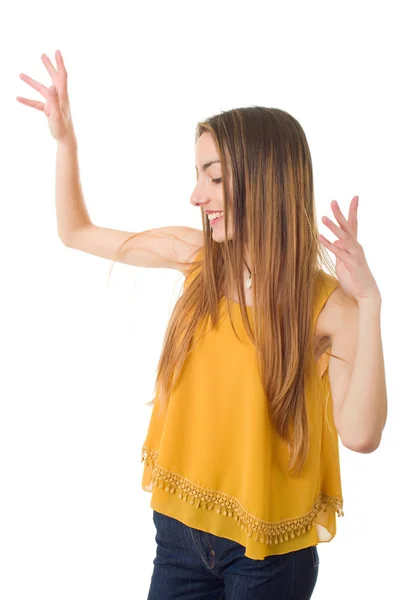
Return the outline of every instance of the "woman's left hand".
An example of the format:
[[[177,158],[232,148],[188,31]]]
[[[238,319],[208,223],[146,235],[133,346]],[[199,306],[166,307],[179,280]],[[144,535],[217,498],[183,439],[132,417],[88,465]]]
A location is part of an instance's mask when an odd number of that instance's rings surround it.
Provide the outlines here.
[[[381,298],[379,290],[366,260],[363,248],[357,240],[357,222],[358,196],[355,196],[351,201],[348,220],[345,219],[336,201],[331,202],[332,211],[340,227],[339,227],[325,215],[322,219],[323,223],[339,238],[332,245],[322,234],[317,237],[325,246],[335,254],[336,260],[336,271],[339,283],[346,294],[353,296],[357,301],[368,299],[374,299]]]

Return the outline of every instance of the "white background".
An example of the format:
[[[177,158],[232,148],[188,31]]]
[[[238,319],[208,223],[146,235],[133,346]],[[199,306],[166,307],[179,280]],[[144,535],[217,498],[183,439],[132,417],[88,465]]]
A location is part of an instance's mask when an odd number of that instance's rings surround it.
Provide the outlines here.
[[[284,109],[300,121],[312,152],[319,229],[330,241],[337,239],[320,220],[324,214],[334,219],[329,203],[335,198],[346,217],[352,196],[359,195],[359,238],[382,295],[382,327],[389,408],[389,417],[379,449],[370,455],[356,454],[340,446],[345,517],[337,519],[338,533],[331,543],[318,545],[321,563],[313,600],[394,597],[398,579],[399,514],[397,489],[399,449],[398,370],[399,147],[398,26],[395,2],[202,2],[27,2],[9,3],[1,25],[1,178],[1,254],[0,571],[1,600],[146,599],[156,550],[150,495],[141,488],[142,468],[140,455],[152,409],[144,404],[153,397],[156,367],[167,322],[184,280],[179,271],[135,268],[115,263],[108,288],[109,261],[64,247],[57,235],[54,191],[56,146],[43,113],[17,103],[16,96],[44,99],[19,78],[21,71],[48,86],[52,83],[40,57],[44,51],[55,65],[55,50],[61,49],[68,73],[72,113],[78,141],[82,187],[93,224],[135,232],[168,225],[185,225],[201,228],[200,212],[188,202],[195,183],[194,140],[195,124],[213,114],[239,106],[260,105]]]

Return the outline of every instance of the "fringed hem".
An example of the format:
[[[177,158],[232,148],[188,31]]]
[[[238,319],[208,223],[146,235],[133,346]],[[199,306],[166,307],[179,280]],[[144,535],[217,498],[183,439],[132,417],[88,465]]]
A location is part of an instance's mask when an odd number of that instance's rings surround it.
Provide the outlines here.
[[[322,511],[330,512],[334,511],[339,516],[344,516],[343,507],[343,499],[320,493],[312,508],[305,516],[293,519],[289,519],[276,523],[270,523],[257,519],[245,511],[237,500],[220,492],[214,492],[195,485],[182,477],[167,471],[155,463],[158,456],[158,452],[143,446],[141,462],[152,467],[152,484],[172,494],[177,493],[179,498],[197,507],[216,512],[225,516],[235,518],[242,530],[246,531],[248,538],[252,538],[256,541],[270,545],[284,542],[306,533],[317,521],[318,514]]]

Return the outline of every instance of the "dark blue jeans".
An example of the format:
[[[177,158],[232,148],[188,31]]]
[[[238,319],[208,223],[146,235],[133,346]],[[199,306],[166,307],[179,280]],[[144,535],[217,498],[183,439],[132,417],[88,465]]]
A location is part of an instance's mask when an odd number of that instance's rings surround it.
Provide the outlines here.
[[[315,587],[319,568],[319,557],[316,545],[284,554],[268,556],[261,560],[255,560],[244,556],[245,547],[238,543],[188,526],[175,519],[153,510],[153,519],[156,529],[156,538],[157,548],[153,571],[147,600],[173,600],[177,599],[198,600],[309,600]]]

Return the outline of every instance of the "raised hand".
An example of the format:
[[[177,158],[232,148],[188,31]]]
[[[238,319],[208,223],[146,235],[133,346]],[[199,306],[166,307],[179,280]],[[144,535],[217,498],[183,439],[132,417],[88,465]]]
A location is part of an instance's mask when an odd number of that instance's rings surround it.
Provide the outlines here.
[[[46,115],[52,136],[58,141],[63,141],[75,136],[72,123],[70,106],[67,87],[67,73],[61,53],[58,49],[55,54],[57,69],[54,66],[46,54],[42,54],[41,58],[52,80],[53,85],[48,88],[44,85],[34,80],[23,73],[20,74],[20,78],[34,89],[38,91],[45,99],[46,103],[17,96],[16,99],[21,103],[41,111]]]
[[[352,296],[359,302],[365,299],[373,299],[380,298],[380,293],[377,285],[366,259],[363,248],[357,239],[358,233],[358,219],[357,215],[358,207],[358,196],[354,196],[351,202],[349,212],[349,216],[347,220],[344,216],[336,201],[331,201],[331,207],[334,215],[339,225],[337,225],[325,215],[322,219],[323,223],[339,238],[332,244],[321,234],[318,236],[321,242],[336,255],[336,271],[340,285],[346,293]]]

